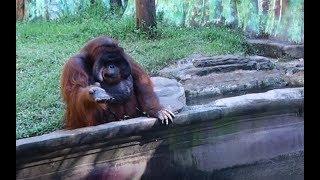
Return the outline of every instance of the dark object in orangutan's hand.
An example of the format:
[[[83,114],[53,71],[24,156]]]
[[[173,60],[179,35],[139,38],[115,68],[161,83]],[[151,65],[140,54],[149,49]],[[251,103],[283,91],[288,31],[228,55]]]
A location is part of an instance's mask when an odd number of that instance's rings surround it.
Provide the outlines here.
[[[160,106],[159,101],[154,91],[152,81],[146,72],[135,62],[124,51],[118,44],[118,42],[108,37],[102,36],[88,42],[82,50],[77,54],[69,59],[64,66],[61,81],[61,88],[64,102],[66,103],[66,110],[65,117],[67,129],[72,129],[89,126],[96,125],[107,122],[114,121],[145,115],[158,118],[162,124],[168,124],[174,119],[174,114],[168,110]]]
[[[109,102],[114,99],[115,98],[113,98],[108,94],[107,94],[105,90],[100,87],[100,83],[95,83],[95,85],[91,86],[89,90],[89,94],[91,95],[94,100],[95,101],[99,103],[105,103]]]

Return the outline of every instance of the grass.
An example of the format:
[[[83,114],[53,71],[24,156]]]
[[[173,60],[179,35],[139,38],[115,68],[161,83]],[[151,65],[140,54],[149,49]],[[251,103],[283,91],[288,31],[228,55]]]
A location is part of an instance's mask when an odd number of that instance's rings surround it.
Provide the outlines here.
[[[244,38],[240,33],[224,28],[217,28],[209,27],[197,28],[175,27],[159,22],[155,37],[151,39],[146,35],[135,28],[134,18],[114,19],[99,18],[99,14],[90,15],[90,13],[85,13],[80,17],[75,17],[63,18],[57,21],[16,22],[17,35],[16,44],[16,84],[17,88],[16,93],[16,107],[17,111],[16,126],[16,138],[19,139],[43,134],[62,128],[63,121],[64,105],[61,99],[60,92],[60,77],[63,65],[71,55],[77,53],[86,41],[100,35],[107,35],[115,38],[119,40],[122,47],[151,74],[155,73],[160,69],[174,61],[194,53],[201,53],[209,55],[232,53],[241,53],[245,50],[242,45]]]

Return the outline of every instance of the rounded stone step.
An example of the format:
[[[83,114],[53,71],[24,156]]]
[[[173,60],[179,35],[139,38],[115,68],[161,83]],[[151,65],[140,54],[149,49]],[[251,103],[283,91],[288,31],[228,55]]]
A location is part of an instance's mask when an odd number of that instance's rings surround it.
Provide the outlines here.
[[[181,83],[174,79],[172,79],[161,77],[151,77],[151,79],[154,85],[154,90],[158,97],[161,105],[169,110],[173,111],[171,112],[176,112],[182,109],[186,104],[186,102],[185,91]]]

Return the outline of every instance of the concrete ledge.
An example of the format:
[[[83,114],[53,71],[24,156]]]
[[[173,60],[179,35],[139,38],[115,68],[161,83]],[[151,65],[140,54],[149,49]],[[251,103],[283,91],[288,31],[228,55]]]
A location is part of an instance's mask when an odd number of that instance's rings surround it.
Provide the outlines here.
[[[187,107],[180,113],[176,117],[172,126],[181,126],[206,121],[220,119],[224,117],[260,113],[271,111],[278,111],[282,110],[289,111],[298,111],[297,108],[303,110],[304,88],[290,88],[286,89],[278,89],[269,91],[265,93],[249,94],[235,97],[220,99],[214,102],[204,105]],[[59,131],[39,136],[17,140],[16,143],[16,154],[17,160],[26,156],[38,155],[55,151],[61,149],[101,142],[105,142],[114,138],[120,137],[124,137],[138,134],[142,132],[158,128],[167,128],[160,125],[155,118],[140,117],[118,122],[113,122],[92,127],[80,128],[80,129],[64,131]]]

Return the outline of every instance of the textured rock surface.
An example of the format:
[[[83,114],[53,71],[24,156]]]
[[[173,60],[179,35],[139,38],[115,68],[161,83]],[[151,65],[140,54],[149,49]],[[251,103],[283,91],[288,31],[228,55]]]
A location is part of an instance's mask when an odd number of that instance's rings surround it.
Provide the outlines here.
[[[244,94],[248,93],[255,92],[265,91],[270,89],[281,88],[288,86],[288,82],[283,79],[284,73],[278,70],[266,71],[247,71],[240,70],[221,74],[210,74],[205,76],[197,77],[193,76],[193,77],[183,82],[186,92],[188,104],[199,103],[205,102],[206,99],[210,101],[211,100],[226,97]]]
[[[201,56],[184,59],[169,67],[163,69],[158,73],[162,76],[171,78],[175,78],[179,80],[184,80],[189,79],[194,75],[198,76],[202,76],[207,75],[213,73],[218,73],[231,72],[237,70],[270,70],[274,68],[274,64],[272,61],[272,59],[259,56],[251,56],[229,55],[222,55],[218,56],[210,56],[212,57]]]
[[[151,80],[153,81],[154,85],[154,89],[156,93],[159,98],[160,104],[173,112],[175,112],[181,110],[186,104],[185,90],[184,89],[181,83],[177,82],[178,81],[174,79],[170,79],[162,77],[152,77]]]
[[[272,62],[269,58],[264,57],[260,56],[250,56],[230,55],[218,55],[220,56],[206,57],[195,59],[192,64],[196,67],[221,67],[222,70],[225,69],[228,71],[228,66],[229,65],[233,65],[238,69],[243,69],[241,68],[253,70],[266,69],[272,69],[274,64]],[[227,67],[227,68],[225,68],[223,67]]]
[[[258,92],[264,92],[271,89],[291,87],[300,87],[304,85],[304,64],[303,59],[297,59],[289,61],[279,61],[275,59],[267,58],[259,56],[222,55],[207,57],[202,55],[194,55],[189,58],[183,59],[172,65],[161,70],[159,74],[162,76],[178,79],[186,90],[187,105],[204,103],[215,99],[249,93]]]
[[[276,40],[262,39],[250,39],[247,41],[248,45],[248,54],[255,54],[268,57],[275,58],[289,59],[296,58],[303,58],[304,56],[304,45],[302,44],[291,44],[282,42],[274,41]]]
[[[284,80],[290,84],[292,86],[304,86],[304,59],[300,58],[302,59],[298,59],[287,62],[279,62],[277,63],[278,69],[280,69],[285,72]]]

